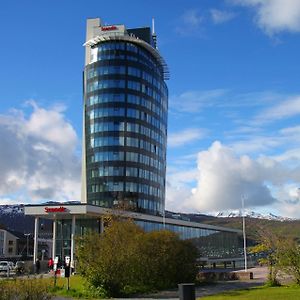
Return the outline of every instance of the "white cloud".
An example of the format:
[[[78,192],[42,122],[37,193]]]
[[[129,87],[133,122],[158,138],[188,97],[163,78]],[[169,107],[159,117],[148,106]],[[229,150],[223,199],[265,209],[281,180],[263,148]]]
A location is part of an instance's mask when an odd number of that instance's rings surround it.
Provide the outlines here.
[[[281,32],[285,31],[294,32],[300,32],[300,0],[230,0],[234,4],[250,7],[254,9],[256,13],[255,19],[258,26],[269,35],[272,35]]]
[[[202,19],[202,18],[199,14],[197,10],[193,9],[192,9],[185,11],[183,15],[182,14],[182,19],[185,24],[191,26],[196,27],[201,23]]]
[[[222,145],[217,141],[206,151],[200,152],[198,156],[198,169],[199,171],[197,187],[193,190],[193,195],[189,198],[189,203],[199,210],[209,211],[216,210],[233,209],[240,208],[242,194],[247,195],[247,206],[257,206],[269,204],[275,201],[270,192],[264,183],[264,178],[262,177],[261,166],[256,162],[252,160],[247,156],[237,157],[231,149]]]
[[[266,207],[271,205],[284,215],[300,217],[299,210],[295,211],[300,205],[298,189],[300,185],[300,157],[295,158],[298,163],[291,164],[287,163],[290,158],[287,154],[281,157],[261,156],[257,159],[253,159],[246,155],[237,155],[232,148],[223,145],[219,142],[214,142],[208,150],[199,152],[197,163],[197,170],[191,169],[186,171],[182,170],[172,170],[168,176],[167,195],[167,207],[178,208],[177,210],[188,211],[208,212],[217,211],[240,209],[242,194],[246,197],[246,207],[251,208],[259,209],[259,207]]]
[[[16,200],[6,197],[4,198],[0,198],[0,205],[13,205],[17,203]]]
[[[21,191],[25,194],[28,201],[41,201],[42,199],[65,200],[79,200],[80,190],[80,159],[75,155],[78,144],[78,138],[75,131],[70,123],[66,120],[61,108],[56,107],[48,109],[42,108],[31,102],[33,110],[29,117],[25,117],[21,111],[14,111],[7,115],[0,115],[0,137],[2,145],[0,149],[0,163],[1,167],[0,180],[0,194],[2,198],[14,199],[14,195]]]
[[[296,95],[298,96],[291,97],[286,99],[287,100],[282,101],[278,104],[261,112],[259,115],[257,115],[254,121],[258,123],[262,123],[280,120],[283,119],[295,116],[300,114],[300,96]]]
[[[169,134],[168,139],[168,146],[171,147],[177,147],[182,146],[186,144],[194,142],[205,137],[207,130],[203,129],[193,128],[189,128],[191,129],[186,129],[182,131],[174,133]]]
[[[198,33],[199,33],[200,26],[201,22],[202,24],[203,18],[199,13],[197,9],[189,9],[184,12],[179,18],[178,22],[175,28],[175,30],[179,35],[183,36],[187,36],[192,34],[194,35]]]
[[[233,19],[235,16],[235,14],[231,12],[219,10],[217,9],[211,9],[210,12],[211,18],[213,22],[213,23],[218,24],[224,23],[229,21]]]
[[[168,166],[167,176],[166,201],[166,209],[173,211],[179,212],[184,210],[185,200],[189,197],[191,192],[188,184],[195,182],[198,173],[197,169],[182,170],[182,168],[174,168]]]
[[[170,109],[175,110],[179,112],[183,112],[196,113],[207,107],[213,106],[221,97],[225,95],[227,91],[223,89],[214,89],[216,90],[198,91],[188,91],[183,93],[179,95],[175,95],[171,96],[170,101]]]

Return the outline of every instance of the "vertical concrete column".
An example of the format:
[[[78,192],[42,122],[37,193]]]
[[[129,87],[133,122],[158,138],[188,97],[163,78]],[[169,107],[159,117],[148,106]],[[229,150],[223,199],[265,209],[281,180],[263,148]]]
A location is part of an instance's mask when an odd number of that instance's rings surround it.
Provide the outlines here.
[[[101,225],[100,226],[100,233],[103,233],[104,231],[104,218],[103,215],[100,219],[101,224],[100,222]]]
[[[71,267],[74,267],[74,257],[75,243],[74,239],[75,235],[76,221],[76,217],[74,214],[72,217],[71,235],[71,258],[70,256],[71,263]]]
[[[36,216],[35,219],[34,237],[34,249],[33,262],[35,266],[35,264],[37,259],[38,253],[38,242],[39,226],[39,217]]]
[[[56,255],[56,238],[57,226],[57,222],[56,218],[54,218],[53,223],[53,236],[52,251],[52,257],[53,261]]]

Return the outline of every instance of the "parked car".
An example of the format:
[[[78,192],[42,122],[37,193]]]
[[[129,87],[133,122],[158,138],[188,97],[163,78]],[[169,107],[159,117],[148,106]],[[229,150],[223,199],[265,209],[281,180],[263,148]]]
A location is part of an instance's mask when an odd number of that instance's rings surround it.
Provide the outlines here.
[[[6,273],[7,277],[8,276],[10,275],[11,267],[10,263],[7,261],[0,261],[0,273]]]

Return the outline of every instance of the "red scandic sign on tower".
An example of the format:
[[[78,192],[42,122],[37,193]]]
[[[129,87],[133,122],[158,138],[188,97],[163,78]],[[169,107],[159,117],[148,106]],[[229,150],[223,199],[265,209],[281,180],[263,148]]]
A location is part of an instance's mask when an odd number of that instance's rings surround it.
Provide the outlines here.
[[[116,30],[118,29],[117,26],[113,25],[111,26],[107,26],[101,27],[102,32],[103,31],[107,31]]]
[[[66,208],[61,206],[59,207],[45,207],[45,212],[50,213],[65,212],[66,210]]]

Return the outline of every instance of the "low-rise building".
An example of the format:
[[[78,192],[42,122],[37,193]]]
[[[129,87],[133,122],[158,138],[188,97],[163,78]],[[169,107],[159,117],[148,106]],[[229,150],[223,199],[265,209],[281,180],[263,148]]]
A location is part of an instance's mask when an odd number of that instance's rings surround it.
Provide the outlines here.
[[[5,229],[0,229],[0,257],[8,257],[6,258],[17,256],[18,254],[18,243],[19,237],[18,237],[9,231]]]

